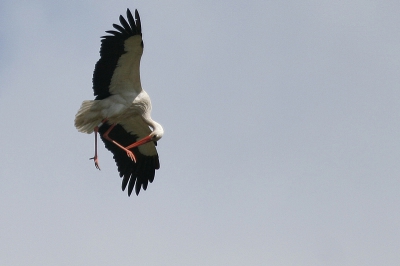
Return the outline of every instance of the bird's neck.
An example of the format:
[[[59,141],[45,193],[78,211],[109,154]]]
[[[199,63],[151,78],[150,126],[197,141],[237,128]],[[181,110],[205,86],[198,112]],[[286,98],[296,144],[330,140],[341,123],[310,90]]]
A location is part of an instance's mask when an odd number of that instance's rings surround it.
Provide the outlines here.
[[[152,119],[151,118],[150,116],[145,116],[143,117],[145,122],[153,129],[153,132],[157,132],[158,135],[163,135],[164,131],[162,126],[158,123]]]

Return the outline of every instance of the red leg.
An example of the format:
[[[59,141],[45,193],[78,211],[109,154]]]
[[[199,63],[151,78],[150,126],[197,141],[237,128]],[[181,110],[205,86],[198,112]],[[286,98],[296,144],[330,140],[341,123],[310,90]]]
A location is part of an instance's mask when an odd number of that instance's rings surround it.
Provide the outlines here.
[[[146,137],[145,137],[142,139],[126,147],[126,149],[130,149],[136,147],[137,147],[144,144],[149,142],[152,141],[152,137],[150,135]]]
[[[110,141],[120,148],[126,152],[128,157],[133,161],[136,163],[136,158],[134,154],[128,149],[124,147],[117,142],[110,138],[108,135],[111,131],[116,125],[117,124],[113,124],[103,135],[104,138]]]
[[[98,163],[97,146],[97,136],[99,127],[103,125],[107,120],[108,119],[103,119],[101,123],[97,126],[94,128],[95,136],[95,153],[94,157],[93,157],[89,159],[93,159],[95,164],[95,167],[100,170],[99,164]]]

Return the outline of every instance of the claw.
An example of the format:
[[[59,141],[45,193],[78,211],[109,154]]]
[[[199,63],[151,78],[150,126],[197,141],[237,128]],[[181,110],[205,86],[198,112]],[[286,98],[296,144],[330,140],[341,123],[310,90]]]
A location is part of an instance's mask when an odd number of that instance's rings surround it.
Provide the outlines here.
[[[136,158],[134,154],[130,150],[126,150],[127,154],[127,155],[130,159],[136,163]]]
[[[94,160],[95,166],[98,170],[101,170],[98,163],[98,159],[96,155],[95,157],[90,158],[90,160]]]

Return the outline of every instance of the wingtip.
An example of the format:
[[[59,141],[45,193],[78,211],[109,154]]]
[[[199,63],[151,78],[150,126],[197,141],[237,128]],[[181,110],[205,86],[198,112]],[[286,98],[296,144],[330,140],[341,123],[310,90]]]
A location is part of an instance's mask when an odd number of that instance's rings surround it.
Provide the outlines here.
[[[136,8],[135,10],[135,14],[136,26],[139,34],[142,35],[141,21],[138,10]]]
[[[130,16],[128,15],[132,16],[132,14],[129,8],[128,7],[126,12],[127,16]]]
[[[139,15],[139,13],[137,9],[135,9],[134,14],[135,12],[135,17]],[[126,15],[131,14],[132,14],[129,8],[128,7],[126,12],[128,14]]]

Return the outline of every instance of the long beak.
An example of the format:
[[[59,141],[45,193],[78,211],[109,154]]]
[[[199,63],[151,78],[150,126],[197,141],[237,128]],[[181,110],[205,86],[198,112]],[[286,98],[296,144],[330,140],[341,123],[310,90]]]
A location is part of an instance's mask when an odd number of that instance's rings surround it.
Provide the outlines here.
[[[144,144],[149,142],[152,141],[152,137],[150,135],[146,137],[126,147],[125,148],[129,150],[130,149],[136,147],[137,147]]]

